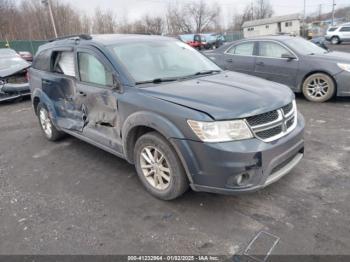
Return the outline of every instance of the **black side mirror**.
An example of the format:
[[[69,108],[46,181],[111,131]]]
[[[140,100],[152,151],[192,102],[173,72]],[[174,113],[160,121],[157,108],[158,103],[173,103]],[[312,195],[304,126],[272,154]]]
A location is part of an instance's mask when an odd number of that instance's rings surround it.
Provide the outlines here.
[[[288,59],[289,61],[294,60],[297,58],[293,55],[289,53],[285,53],[283,54],[282,54],[281,58]]]
[[[113,74],[112,76],[113,84],[112,86],[114,90],[118,91],[119,93],[121,90],[121,84],[118,78],[117,74]]]

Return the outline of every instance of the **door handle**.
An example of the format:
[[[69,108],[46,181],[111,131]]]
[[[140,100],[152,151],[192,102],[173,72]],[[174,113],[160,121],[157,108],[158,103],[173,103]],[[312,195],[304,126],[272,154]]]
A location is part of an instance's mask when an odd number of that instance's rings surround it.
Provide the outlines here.
[[[233,61],[233,59],[231,57],[230,59],[226,59],[226,62],[228,62],[232,63]]]
[[[82,91],[78,91],[78,95],[81,96],[85,97],[86,95],[86,93]]]
[[[257,65],[262,66],[266,65],[265,64],[264,62],[257,62]]]
[[[50,85],[52,82],[48,80],[43,79],[42,82],[43,84]]]

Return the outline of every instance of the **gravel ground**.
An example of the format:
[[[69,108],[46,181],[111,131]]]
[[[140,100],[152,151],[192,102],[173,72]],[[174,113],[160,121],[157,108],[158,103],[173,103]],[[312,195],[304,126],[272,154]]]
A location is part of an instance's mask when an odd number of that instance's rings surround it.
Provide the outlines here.
[[[226,196],[189,192],[184,197],[172,202],[159,201],[147,194],[138,180],[133,166],[118,158],[69,136],[58,143],[48,142],[41,132],[37,120],[32,111],[30,101],[0,105],[0,118],[0,254],[213,254],[227,255],[242,252],[255,235],[263,230],[282,238],[272,254],[350,254],[350,178],[349,166],[350,154],[350,99],[339,99],[323,104],[311,104],[299,96],[297,103],[306,120],[306,156],[299,166],[279,182],[258,193],[239,196]]]

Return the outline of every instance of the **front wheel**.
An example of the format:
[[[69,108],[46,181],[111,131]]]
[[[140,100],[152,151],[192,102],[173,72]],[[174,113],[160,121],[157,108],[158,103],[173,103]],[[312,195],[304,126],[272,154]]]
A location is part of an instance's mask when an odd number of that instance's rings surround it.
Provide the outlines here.
[[[334,36],[334,37],[331,38],[331,43],[334,45],[340,44],[340,41],[339,37]]]
[[[142,183],[151,194],[156,197],[163,200],[172,200],[182,195],[188,188],[188,181],[183,166],[176,153],[168,141],[159,134],[155,132],[151,132],[142,136],[137,140],[134,151],[135,166],[139,177]]]
[[[325,102],[332,98],[334,96],[335,92],[335,85],[333,79],[329,76],[325,74],[321,73],[317,73],[312,75],[305,79],[305,80],[303,84],[303,93],[306,99],[313,102]]]

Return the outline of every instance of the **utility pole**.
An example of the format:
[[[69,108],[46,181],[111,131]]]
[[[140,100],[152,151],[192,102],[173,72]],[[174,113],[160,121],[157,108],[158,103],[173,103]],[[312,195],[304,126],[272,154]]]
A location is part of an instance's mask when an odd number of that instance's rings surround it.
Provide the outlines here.
[[[319,7],[319,21],[321,21],[322,17],[322,4],[320,4]]]
[[[336,3],[335,5],[335,0],[333,0],[332,13],[332,26],[334,26],[335,14],[335,9]]]
[[[56,27],[54,18],[51,5],[51,1],[49,0],[42,0],[42,3],[48,7],[51,20],[52,25],[54,30],[54,33],[56,38],[58,37]]]
[[[254,20],[254,0],[251,0],[251,20]]]
[[[304,0],[304,7],[303,22],[303,31],[302,29],[303,37],[307,36],[306,35],[306,0]]]

